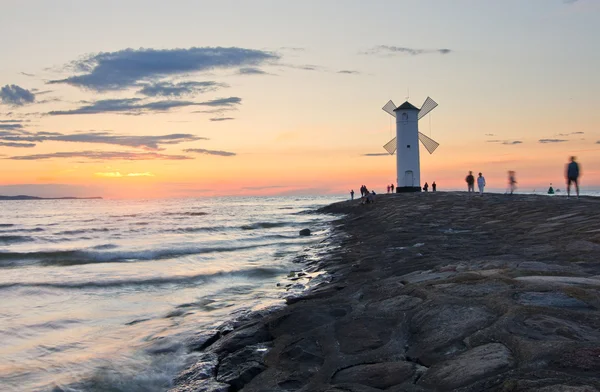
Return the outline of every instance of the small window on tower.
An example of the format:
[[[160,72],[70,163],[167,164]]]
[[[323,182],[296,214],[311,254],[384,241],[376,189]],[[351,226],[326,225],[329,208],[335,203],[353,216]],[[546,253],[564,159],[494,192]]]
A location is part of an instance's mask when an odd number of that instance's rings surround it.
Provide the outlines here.
[[[407,145],[407,148],[410,148],[410,145]]]

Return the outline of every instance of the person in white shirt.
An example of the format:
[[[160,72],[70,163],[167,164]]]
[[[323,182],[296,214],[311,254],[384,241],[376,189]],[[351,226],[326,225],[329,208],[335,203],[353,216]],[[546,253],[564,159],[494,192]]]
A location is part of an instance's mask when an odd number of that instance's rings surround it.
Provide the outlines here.
[[[480,194],[483,194],[484,188],[486,184],[485,178],[482,175],[482,173],[479,173],[477,180],[479,191]]]

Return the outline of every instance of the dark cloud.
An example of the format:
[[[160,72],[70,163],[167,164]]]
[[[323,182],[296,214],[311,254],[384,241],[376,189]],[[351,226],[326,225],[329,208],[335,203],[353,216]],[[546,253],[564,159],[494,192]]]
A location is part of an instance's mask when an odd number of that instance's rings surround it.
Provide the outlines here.
[[[377,156],[388,156],[391,154],[385,153],[365,153],[367,154],[362,154],[362,156],[374,157]]]
[[[108,113],[129,114],[142,114],[146,112],[164,112],[174,108],[193,106],[228,107],[241,104],[241,98],[237,97],[230,97],[228,98],[222,98],[209,101],[200,102],[173,100],[168,100],[144,103],[143,99],[137,98],[116,99],[100,100],[80,107],[76,109],[61,111],[50,111],[47,115],[67,115]]]
[[[371,55],[390,55],[405,54],[415,56],[413,55],[430,54],[440,54],[445,55],[451,53],[453,50],[445,48],[435,49],[419,49],[404,47],[384,45],[378,45],[363,52],[360,54]]]
[[[225,121],[233,120],[236,118],[230,117],[219,117],[217,118],[210,118],[210,121],[214,122],[218,122]]]
[[[72,63],[71,68],[83,74],[60,80],[53,80],[48,83],[64,83],[79,87],[100,91],[105,90],[118,90],[133,86],[141,81],[170,76],[221,68],[228,68],[259,65],[281,58],[278,54],[266,51],[232,47],[228,48],[218,47],[195,47],[187,49],[170,49],[166,50],[148,49],[129,49],[113,52],[108,52],[90,55],[83,59]]]
[[[11,130],[22,129],[23,127],[23,125],[18,123],[0,123],[0,130]]]
[[[237,154],[235,153],[223,151],[210,150],[202,149],[185,149],[184,152],[193,153],[203,154],[207,155],[226,156],[234,156]]]
[[[207,92],[214,91],[220,88],[228,87],[228,85],[211,81],[198,82],[192,81],[182,82],[177,83],[167,82],[162,82],[143,84],[139,85],[144,87],[137,93],[147,96],[154,97],[179,97],[187,95],[194,95]]]
[[[40,154],[20,156],[12,156],[5,159],[18,160],[39,160],[59,158],[82,158],[96,160],[184,160],[193,159],[193,158],[181,155],[168,155],[151,152],[138,153],[134,152],[122,152],[100,151],[81,151],[77,152],[60,152],[45,154]]]
[[[18,72],[22,75],[30,77],[35,77],[35,74],[32,74],[24,72]]]
[[[576,135],[583,134],[586,132],[577,131],[579,132],[560,133],[555,135],[558,136],[563,137],[567,137],[572,135]]]
[[[242,75],[268,75],[270,74],[258,68],[252,67],[243,67],[245,68],[240,68],[238,72]]]
[[[360,74],[361,72],[353,70],[341,70],[336,73],[341,74],[354,74],[352,75]]]
[[[35,102],[35,94],[28,90],[21,87],[17,85],[8,85],[8,84],[0,89],[0,102],[7,105],[16,106],[23,106],[23,105]]]
[[[555,143],[566,142],[569,140],[561,139],[541,139],[537,142],[542,143]]]
[[[89,143],[116,145],[137,148],[154,151],[162,150],[161,145],[173,145],[182,143],[209,139],[191,134],[171,134],[155,136],[143,136],[121,135],[106,131],[98,131],[78,132],[71,134],[65,134],[57,132],[29,132],[20,130],[11,132],[0,132],[0,141],[4,142],[33,143],[37,143],[49,141],[62,142]]]
[[[0,142],[0,146],[8,147],[27,148],[31,148],[36,146],[36,144],[34,143],[25,143],[5,142]]]
[[[0,120],[0,123],[16,123],[29,122],[29,120],[25,121],[26,120]]]

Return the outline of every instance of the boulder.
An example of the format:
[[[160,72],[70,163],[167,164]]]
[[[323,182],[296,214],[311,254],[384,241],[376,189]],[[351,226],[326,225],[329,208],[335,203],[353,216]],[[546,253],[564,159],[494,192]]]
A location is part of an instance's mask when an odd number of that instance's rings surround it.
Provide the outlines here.
[[[333,376],[332,383],[338,384],[349,383],[353,383],[365,385],[373,388],[386,389],[392,386],[400,384],[410,378],[415,373],[415,365],[408,362],[385,362],[373,364],[363,364],[354,366],[340,370]]]
[[[237,391],[241,389],[257,375],[266,369],[263,358],[267,351],[266,347],[262,345],[255,345],[246,347],[231,354],[224,358],[219,365],[216,380],[219,382],[229,384],[232,391]]]
[[[508,370],[515,362],[510,350],[502,344],[498,343],[492,343],[477,347],[461,354],[450,360],[439,363],[431,367],[419,381],[421,385],[433,387],[443,390],[453,390],[460,387],[468,385],[474,382],[497,374]]]
[[[305,228],[305,229],[300,230],[299,235],[302,236],[310,236],[311,234],[311,233],[310,229]]]

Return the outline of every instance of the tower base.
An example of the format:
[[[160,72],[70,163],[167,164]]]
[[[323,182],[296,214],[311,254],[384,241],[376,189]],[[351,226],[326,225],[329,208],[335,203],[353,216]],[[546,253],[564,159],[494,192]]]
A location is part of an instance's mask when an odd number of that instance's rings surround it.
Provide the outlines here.
[[[421,192],[421,187],[396,187],[396,193],[400,193],[415,192]]]

